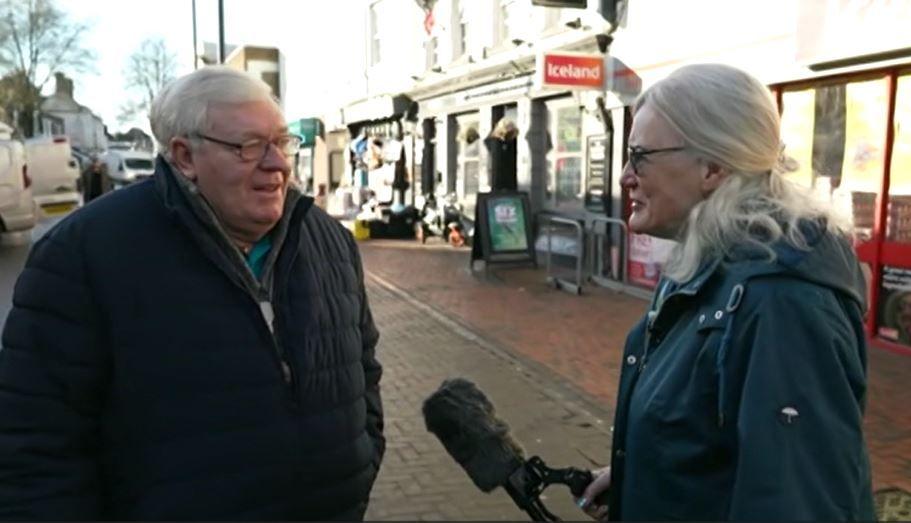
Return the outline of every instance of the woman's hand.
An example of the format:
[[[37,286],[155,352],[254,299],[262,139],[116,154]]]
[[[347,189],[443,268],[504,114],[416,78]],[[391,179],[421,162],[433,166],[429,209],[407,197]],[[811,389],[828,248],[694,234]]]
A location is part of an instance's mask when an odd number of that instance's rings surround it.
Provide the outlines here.
[[[594,479],[584,492],[582,498],[576,498],[577,505],[588,515],[592,518],[598,521],[607,521],[608,507],[606,503],[607,496],[602,494],[608,491],[610,484],[610,466],[592,471]],[[604,498],[605,504],[599,504],[599,497]]]

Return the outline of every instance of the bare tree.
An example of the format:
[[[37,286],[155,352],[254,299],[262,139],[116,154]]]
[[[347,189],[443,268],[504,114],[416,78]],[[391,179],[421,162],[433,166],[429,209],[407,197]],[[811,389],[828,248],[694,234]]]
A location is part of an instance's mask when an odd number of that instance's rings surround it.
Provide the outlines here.
[[[54,0],[1,0],[0,5],[0,68],[3,72],[4,89],[0,90],[0,102],[6,112],[6,118],[14,122],[25,136],[31,136],[34,132],[34,114],[38,109],[41,99],[40,92],[55,72],[82,72],[90,70],[94,61],[94,54],[81,46],[81,39],[89,27],[83,23],[71,21],[63,11],[56,7]]]
[[[122,104],[118,121],[122,125],[140,116],[148,114],[153,99],[164,86],[175,78],[176,64],[176,54],[169,50],[162,38],[151,38],[143,41],[129,58],[124,73],[127,90],[139,93],[137,97]]]

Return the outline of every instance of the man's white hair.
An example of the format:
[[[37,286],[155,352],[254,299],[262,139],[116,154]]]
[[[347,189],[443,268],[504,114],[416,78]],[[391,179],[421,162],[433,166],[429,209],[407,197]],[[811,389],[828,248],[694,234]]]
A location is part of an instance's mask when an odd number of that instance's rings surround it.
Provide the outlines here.
[[[830,231],[843,232],[849,227],[845,219],[833,211],[827,203],[816,201],[807,191],[784,178],[782,146],[780,139],[780,117],[769,90],[756,78],[736,68],[720,64],[698,64],[682,67],[644,92],[635,103],[636,111],[646,105],[658,113],[683,137],[686,146],[703,159],[726,168],[730,174],[712,194],[693,208],[663,271],[670,278],[681,283],[693,277],[702,263],[711,257],[728,254],[736,247],[747,245],[767,253],[770,261],[776,259],[772,244],[783,241],[797,248],[807,249],[807,240],[798,224],[806,220],[823,220]]]
[[[170,159],[170,142],[172,138],[182,136],[193,138],[195,134],[208,132],[208,109],[213,104],[264,101],[278,105],[269,85],[250,74],[223,66],[208,66],[172,81],[161,90],[152,103],[149,117],[152,131],[157,141],[159,150],[166,158]]]

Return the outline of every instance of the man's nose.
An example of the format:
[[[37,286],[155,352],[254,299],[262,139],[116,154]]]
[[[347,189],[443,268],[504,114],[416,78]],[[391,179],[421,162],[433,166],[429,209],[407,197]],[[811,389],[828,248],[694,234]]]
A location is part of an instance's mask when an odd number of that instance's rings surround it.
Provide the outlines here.
[[[265,170],[272,171],[281,171],[285,173],[289,173],[291,169],[291,158],[284,155],[278,147],[278,146],[273,143],[269,143],[264,156],[260,163],[260,167]]]

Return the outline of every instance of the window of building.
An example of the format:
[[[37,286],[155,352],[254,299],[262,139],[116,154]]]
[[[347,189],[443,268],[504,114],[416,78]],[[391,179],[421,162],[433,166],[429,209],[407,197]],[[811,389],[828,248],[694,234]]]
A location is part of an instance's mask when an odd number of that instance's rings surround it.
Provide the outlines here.
[[[838,209],[853,220],[856,239],[862,242],[872,239],[877,196],[883,171],[884,155],[883,139],[887,120],[888,83],[885,78],[840,83],[784,92],[782,96],[782,137],[787,175],[792,180],[813,190],[819,198],[832,202]]]
[[[425,41],[426,57],[426,69],[431,69],[439,64],[439,53],[438,48],[439,42],[437,36],[433,36]]]
[[[369,15],[371,46],[370,61],[371,65],[375,65],[379,64],[382,58],[381,51],[380,17],[379,11],[381,6],[381,2],[376,2],[370,6]]]
[[[514,26],[518,23],[518,11],[521,3],[517,0],[497,0],[497,25],[496,44],[500,45],[510,42],[515,37],[515,30]]]
[[[471,41],[471,29],[470,18],[471,14],[468,8],[468,2],[453,0],[452,8],[453,20],[453,24],[452,59],[455,60],[463,56],[470,50]]]
[[[908,255],[908,248],[911,243],[911,75],[897,77],[893,127],[894,135],[890,168],[889,189],[885,235],[887,240],[882,252],[883,258],[878,293],[876,333],[880,338],[911,348],[911,259]]]
[[[582,134],[582,111],[571,98],[547,102],[547,113],[550,148],[547,154],[548,173],[545,194],[546,201],[551,206],[558,208],[564,207],[581,208],[585,198],[582,173],[583,159]]]

